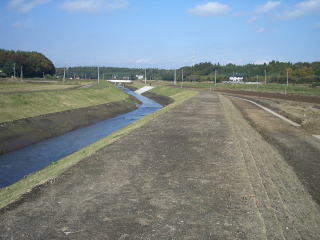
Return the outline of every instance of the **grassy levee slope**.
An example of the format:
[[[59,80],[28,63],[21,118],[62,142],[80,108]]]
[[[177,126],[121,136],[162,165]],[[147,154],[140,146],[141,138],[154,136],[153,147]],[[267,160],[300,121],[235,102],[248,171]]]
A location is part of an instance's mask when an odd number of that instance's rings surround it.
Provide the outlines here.
[[[214,88],[217,90],[234,90],[249,91],[262,92],[286,94],[292,94],[312,96],[320,96],[320,88],[313,88],[308,85],[304,84],[295,84],[297,85],[289,84],[288,86],[285,84],[281,84],[271,83],[266,85],[262,84],[261,85],[251,84],[227,84],[219,83],[215,86],[213,82],[184,82],[182,87],[196,88],[200,88],[207,89]],[[172,85],[171,81],[170,83],[166,83]]]
[[[77,82],[73,81],[73,82],[69,81],[64,83],[62,82],[56,82],[48,83],[50,82],[42,83],[36,83],[20,82],[14,81],[16,82],[10,81],[0,81],[0,93],[12,93],[17,92],[46,91],[55,90],[68,89],[78,87],[80,87],[84,85],[90,84],[90,82]]]
[[[177,89],[172,90],[170,87],[156,87],[153,91],[157,93],[161,93],[171,97],[174,101],[173,103],[156,112],[153,113],[120,130],[97,142],[85,148],[54,163],[40,171],[29,175],[20,181],[6,188],[0,189],[0,209],[22,198],[26,194],[36,187],[46,183],[54,182],[54,179],[71,167],[83,159],[90,156],[100,149],[116,141],[121,137],[128,134],[134,130],[142,126],[156,117],[166,112],[180,104],[186,100],[196,95],[196,91]]]
[[[0,123],[10,121],[52,113],[75,109],[97,105],[125,100],[129,101],[129,96],[111,84],[103,82],[98,85],[89,88],[77,89],[65,91],[35,92],[16,94],[0,94]]]

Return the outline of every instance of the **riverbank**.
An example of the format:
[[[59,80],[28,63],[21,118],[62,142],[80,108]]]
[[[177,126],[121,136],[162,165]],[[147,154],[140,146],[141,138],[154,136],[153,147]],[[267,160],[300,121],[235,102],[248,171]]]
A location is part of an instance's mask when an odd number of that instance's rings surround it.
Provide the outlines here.
[[[157,116],[175,107],[196,94],[196,92],[185,90],[171,96],[170,97],[175,100],[173,103],[162,109],[141,119],[130,125],[89,146],[59,161],[52,164],[44,169],[33,174],[29,175],[20,181],[8,187],[4,188],[0,190],[0,209],[6,206],[9,204],[14,202],[19,199],[23,199],[26,194],[30,192],[36,191],[36,187],[45,184],[52,182],[54,182],[57,177],[65,171],[72,166],[76,164],[83,159],[91,155],[95,152],[104,147],[116,141],[121,138],[121,137],[142,126]]]
[[[160,104],[163,106],[166,106],[174,102],[174,101],[175,100],[170,97],[169,96],[174,94],[165,95],[167,94],[158,94],[155,92],[153,91],[157,91],[162,87],[158,87],[160,86],[156,87],[156,88],[146,92],[142,93],[143,96],[147,97]],[[138,88],[134,85],[128,85],[127,88],[133,91],[136,91]]]
[[[54,89],[47,88],[46,91],[41,91],[33,92],[29,85],[33,83],[27,84],[28,83],[21,84],[24,86],[19,90],[28,89],[28,92],[22,93],[4,94],[0,94],[0,123],[2,123],[27,118],[35,117],[48,114],[89,107],[113,102],[126,101],[129,101],[129,96],[113,85],[106,82],[99,82],[101,83],[87,88],[82,88],[67,90],[55,90],[56,85],[52,84],[48,84],[48,86]],[[0,84],[0,88],[5,88],[6,84]]]
[[[189,239],[320,239],[320,210],[286,161],[273,146],[266,142],[256,130],[250,126],[230,100],[216,93],[203,92],[175,108],[150,121],[141,128],[136,130],[107,146],[103,146],[97,151],[69,169],[46,185],[40,186],[22,199],[9,207],[0,211],[0,231],[4,239],[37,238],[62,239]],[[171,109],[174,103],[166,107]]]
[[[83,127],[91,125],[100,121],[112,118],[135,110],[140,103],[136,98],[129,96],[128,100],[108,103],[82,108],[47,114],[34,117],[21,119],[0,124],[0,154],[2,154],[13,151],[50,138],[61,135],[70,131]],[[164,106],[171,104],[174,100],[170,97],[150,92],[147,92],[142,95],[151,99]],[[132,91],[137,88],[131,87]]]
[[[0,126],[0,154],[2,154],[22,148],[49,138],[55,137],[79,128],[91,125],[100,121],[118,116],[132,111],[136,109],[139,103],[139,101],[133,97],[129,97],[130,101],[121,101],[108,103],[85,108],[81,108],[43,115],[30,118],[21,119],[14,121],[3,123]]]

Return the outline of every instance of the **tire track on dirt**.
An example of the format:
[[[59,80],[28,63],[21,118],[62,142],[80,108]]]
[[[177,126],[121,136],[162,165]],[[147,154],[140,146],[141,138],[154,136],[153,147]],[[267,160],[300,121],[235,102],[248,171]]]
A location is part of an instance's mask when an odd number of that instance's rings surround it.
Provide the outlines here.
[[[266,212],[271,211],[276,216],[279,223],[285,239],[316,239],[320,237],[319,224],[319,207],[305,189],[291,167],[285,161],[274,147],[264,141],[260,135],[250,127],[248,123],[244,121],[241,113],[232,106],[230,100],[222,97],[224,104],[229,107],[228,112],[237,124],[234,125],[236,134],[241,141],[248,145],[248,150],[251,154],[251,159],[253,162],[246,160],[248,167],[248,173],[252,181],[256,181],[259,176],[263,187],[267,193],[269,199],[260,206],[264,208],[262,211],[263,216],[267,217]],[[261,188],[255,183],[252,185],[256,186],[255,192],[259,193]],[[274,227],[271,223],[269,231],[273,231]],[[252,164],[257,167],[252,169]],[[266,218],[264,222],[269,222]],[[258,171],[255,174],[254,170]],[[269,239],[275,239],[273,237]]]

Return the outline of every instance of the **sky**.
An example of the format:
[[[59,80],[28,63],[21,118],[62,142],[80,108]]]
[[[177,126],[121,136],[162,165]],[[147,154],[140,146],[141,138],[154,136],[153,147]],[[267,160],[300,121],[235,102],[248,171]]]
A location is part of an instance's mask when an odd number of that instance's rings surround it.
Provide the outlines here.
[[[241,1],[237,0],[217,1],[194,0],[38,0],[0,0],[0,48],[16,50],[37,51],[42,53],[52,60],[56,67],[69,66],[97,66],[175,68],[206,61],[223,64],[232,63],[236,64],[259,63],[268,62],[272,60],[296,62],[305,61],[320,61],[320,0],[298,0],[276,1],[255,0]]]

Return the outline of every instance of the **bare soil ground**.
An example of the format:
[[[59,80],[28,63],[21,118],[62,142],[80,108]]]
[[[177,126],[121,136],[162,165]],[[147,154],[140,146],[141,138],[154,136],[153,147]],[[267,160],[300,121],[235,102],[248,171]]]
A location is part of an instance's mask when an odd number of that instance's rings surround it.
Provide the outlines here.
[[[258,98],[246,98],[251,99],[263,105],[300,124],[304,130],[311,134],[320,135],[320,104],[307,103],[303,102],[298,102],[278,99]]]
[[[281,155],[277,149],[265,141],[255,129],[249,125],[242,115],[227,98],[216,94],[203,92],[174,109],[156,118],[144,126],[94,154],[68,170],[54,182],[40,187],[27,195],[20,201],[0,211],[0,239],[234,239],[320,239],[320,209],[301,183],[294,170]]]
[[[281,154],[288,163],[294,170],[300,179],[317,203],[320,204],[320,163],[319,159],[320,147],[320,141],[312,136],[309,132],[310,128],[306,124],[306,128],[294,127],[270,114],[250,103],[237,99],[232,99],[232,101],[241,111],[246,119],[259,131],[266,141],[278,149]],[[274,100],[261,100],[260,97],[258,101],[264,103],[266,102],[272,106],[275,106],[279,109],[284,109],[283,111],[288,112],[292,115],[295,114],[300,116],[301,112],[308,111],[303,109],[304,103],[295,103],[295,106],[287,102],[274,103]],[[311,119],[314,121],[317,119]]]
[[[310,103],[320,104],[320,97],[312,96],[307,96],[291,94],[284,95],[284,94],[277,93],[259,92],[252,91],[234,90],[230,90],[224,89],[226,90],[218,90],[216,91],[221,92],[233,94],[237,94],[251,96],[262,97],[280,99],[293,101]]]

